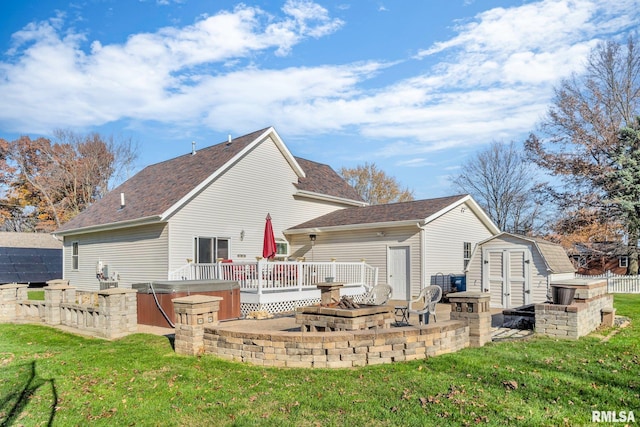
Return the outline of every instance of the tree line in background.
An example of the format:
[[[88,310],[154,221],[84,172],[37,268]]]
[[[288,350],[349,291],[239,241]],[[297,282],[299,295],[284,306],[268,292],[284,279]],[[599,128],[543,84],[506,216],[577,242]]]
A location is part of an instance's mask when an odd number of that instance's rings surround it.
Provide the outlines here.
[[[130,140],[122,139],[106,138],[96,133],[83,135],[64,130],[54,132],[55,142],[45,138],[32,139],[25,135],[11,142],[0,138],[0,231],[27,231],[48,232],[52,231],[85,209],[109,191],[112,182],[122,178],[137,157],[137,148]]]
[[[556,88],[553,102],[537,129],[525,142],[522,150],[514,144],[495,143],[469,162],[454,182],[461,189],[473,195],[503,230],[547,237],[560,243],[566,248],[586,253],[597,253],[603,256],[628,255],[630,260],[628,272],[636,275],[638,270],[638,240],[640,236],[640,153],[639,139],[640,123],[640,55],[633,36],[624,44],[612,41],[599,44],[590,53],[584,73],[567,78]],[[546,182],[541,179],[539,170],[552,178]],[[543,219],[541,205],[550,215]]]

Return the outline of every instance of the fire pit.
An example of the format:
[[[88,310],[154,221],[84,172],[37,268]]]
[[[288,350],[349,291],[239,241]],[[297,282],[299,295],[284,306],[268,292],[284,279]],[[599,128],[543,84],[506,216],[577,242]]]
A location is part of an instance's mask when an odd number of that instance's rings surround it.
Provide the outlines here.
[[[297,324],[301,325],[301,332],[344,331],[384,328],[390,328],[394,318],[391,306],[381,305],[383,306],[374,305],[356,304],[349,298],[339,297],[339,291],[343,284],[339,283],[322,283],[317,285],[321,292],[321,305],[302,307],[297,308],[295,316]]]
[[[299,307],[295,313],[296,323],[301,325],[301,332],[344,331],[385,328],[390,328],[394,318],[391,306],[360,305],[360,308],[352,309],[347,309],[317,306]]]

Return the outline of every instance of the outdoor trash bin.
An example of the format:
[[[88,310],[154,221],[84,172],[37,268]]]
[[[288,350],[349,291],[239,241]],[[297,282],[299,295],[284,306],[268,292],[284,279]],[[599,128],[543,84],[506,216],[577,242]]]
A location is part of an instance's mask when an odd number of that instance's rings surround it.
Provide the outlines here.
[[[574,287],[566,286],[552,285],[552,300],[554,304],[563,305],[570,305],[574,299],[576,288]]]

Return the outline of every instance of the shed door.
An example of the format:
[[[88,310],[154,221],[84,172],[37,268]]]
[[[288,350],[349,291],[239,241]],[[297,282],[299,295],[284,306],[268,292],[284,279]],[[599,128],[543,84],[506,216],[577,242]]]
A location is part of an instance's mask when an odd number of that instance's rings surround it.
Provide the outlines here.
[[[408,300],[409,290],[409,269],[410,265],[409,256],[409,246],[402,246],[400,247],[388,247],[388,263],[387,267],[388,275],[388,284],[393,288],[392,298],[400,300]]]
[[[529,259],[532,257],[527,257],[527,251],[523,249],[521,250],[511,250],[507,251],[509,259],[508,280],[508,293],[510,294],[509,307],[518,307],[530,303],[531,299],[530,288],[530,281],[528,277],[528,273]]]
[[[490,305],[493,307],[505,307],[505,291],[504,287],[505,283],[504,271],[505,271],[503,251],[501,250],[485,250],[483,256],[483,274],[485,277],[483,280],[490,293]]]
[[[522,306],[531,302],[530,279],[530,261],[531,257],[529,249],[485,249],[483,252],[483,258],[484,262],[483,267],[484,283],[488,284],[488,289],[491,296],[491,306],[503,308],[508,308]]]

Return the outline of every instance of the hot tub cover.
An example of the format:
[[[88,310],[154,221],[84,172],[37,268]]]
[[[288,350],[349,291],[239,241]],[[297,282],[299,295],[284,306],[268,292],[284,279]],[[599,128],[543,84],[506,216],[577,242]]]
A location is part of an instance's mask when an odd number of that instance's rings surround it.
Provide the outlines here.
[[[215,280],[178,280],[174,281],[154,281],[150,283],[140,283],[132,284],[132,289],[136,289],[140,293],[152,293],[151,284],[155,293],[163,293],[194,292],[192,293],[201,292],[220,291],[238,289],[239,285],[237,281]]]

